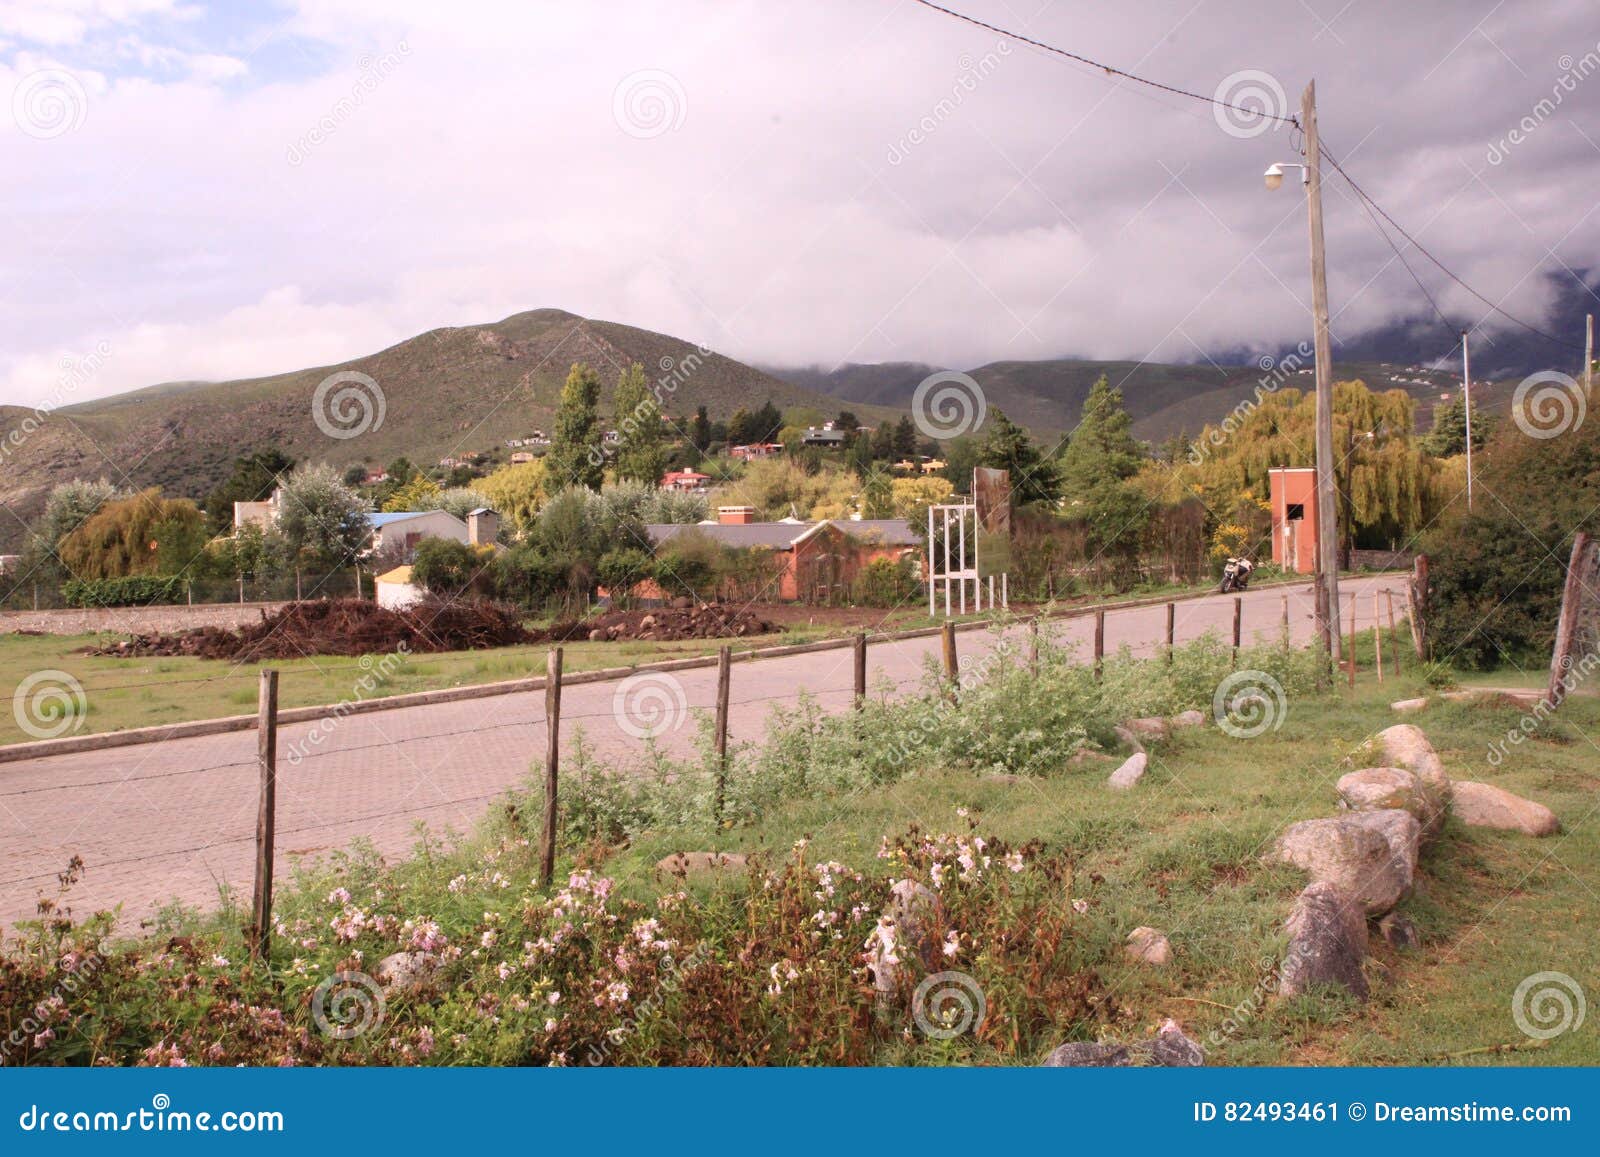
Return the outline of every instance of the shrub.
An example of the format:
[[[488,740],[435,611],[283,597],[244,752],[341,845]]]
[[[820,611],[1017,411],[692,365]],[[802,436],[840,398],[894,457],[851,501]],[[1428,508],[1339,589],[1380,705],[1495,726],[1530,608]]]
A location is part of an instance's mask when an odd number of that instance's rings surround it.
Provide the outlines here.
[[[852,584],[851,597],[854,604],[871,607],[894,607],[918,599],[922,592],[922,586],[918,577],[915,561],[908,557],[898,559],[876,558],[860,568]]]
[[[182,601],[184,597],[184,580],[177,576],[136,575],[117,578],[87,579],[73,579],[63,584],[62,591],[65,602],[71,607],[107,607],[170,604]]]
[[[432,593],[449,596],[461,593],[477,579],[489,560],[470,545],[452,539],[426,537],[417,544],[412,565],[412,581]]]

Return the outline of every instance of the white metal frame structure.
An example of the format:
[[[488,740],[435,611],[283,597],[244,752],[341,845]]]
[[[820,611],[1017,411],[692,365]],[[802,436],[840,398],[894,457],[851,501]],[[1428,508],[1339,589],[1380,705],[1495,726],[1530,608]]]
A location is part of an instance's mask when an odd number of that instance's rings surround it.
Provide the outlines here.
[[[977,508],[975,503],[932,505],[928,510],[928,540],[927,563],[929,617],[937,615],[937,594],[942,585],[945,616],[968,613],[968,585],[970,581],[973,612],[997,606],[1008,607],[1008,574],[1001,574],[998,593],[994,574],[987,577],[987,592],[979,573],[977,557]],[[935,536],[936,520],[942,532],[941,539]]]

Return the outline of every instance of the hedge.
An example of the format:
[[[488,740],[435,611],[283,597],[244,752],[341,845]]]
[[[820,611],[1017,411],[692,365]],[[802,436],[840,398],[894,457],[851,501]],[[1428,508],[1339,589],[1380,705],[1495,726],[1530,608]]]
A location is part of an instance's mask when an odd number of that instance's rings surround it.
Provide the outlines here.
[[[171,604],[182,601],[184,594],[183,580],[176,576],[125,576],[127,577],[87,580],[70,580],[63,584],[62,591],[65,602],[72,607],[102,607]]]

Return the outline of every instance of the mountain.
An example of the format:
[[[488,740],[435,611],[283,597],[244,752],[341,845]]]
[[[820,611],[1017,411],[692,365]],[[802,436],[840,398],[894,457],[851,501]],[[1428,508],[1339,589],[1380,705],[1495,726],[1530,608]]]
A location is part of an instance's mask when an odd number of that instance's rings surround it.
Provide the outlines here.
[[[30,408],[0,406],[0,430],[30,430],[0,455],[0,501],[12,515],[0,521],[0,552],[17,550],[24,524],[37,514],[51,486],[68,479],[105,477],[123,486],[160,486],[167,494],[200,499],[227,475],[235,458],[254,449],[276,446],[297,460],[382,465],[403,454],[423,466],[466,451],[504,451],[505,440],[550,428],[561,387],[573,362],[586,362],[601,375],[603,415],[620,370],[637,361],[660,388],[669,415],[692,414],[700,404],[719,417],[772,400],[780,409],[811,408],[819,421],[839,409],[834,399],[667,335],[551,309],[516,314],[495,324],[436,329],[363,358],[274,376],[217,383],[173,382],[55,410],[41,420]],[[382,422],[373,409],[365,432],[341,440],[318,426],[313,404],[318,385],[334,373],[370,376],[382,394]],[[353,394],[346,405],[354,425],[363,415]],[[883,416],[881,411],[857,408],[864,422]],[[338,387],[325,398],[324,416],[338,397]]]

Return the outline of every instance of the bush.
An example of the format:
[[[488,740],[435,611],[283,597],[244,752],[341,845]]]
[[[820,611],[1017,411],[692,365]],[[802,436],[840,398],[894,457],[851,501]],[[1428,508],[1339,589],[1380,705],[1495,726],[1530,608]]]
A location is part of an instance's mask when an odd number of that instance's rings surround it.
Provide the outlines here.
[[[448,596],[459,594],[475,581],[489,561],[470,545],[451,539],[429,537],[423,539],[417,544],[412,565],[412,581],[432,593]]]
[[[871,607],[894,607],[919,599],[923,591],[915,563],[909,556],[898,559],[878,558],[872,560],[859,570],[852,584],[851,599],[856,605]]]
[[[172,604],[183,601],[185,593],[184,580],[177,576],[159,576],[137,575],[115,578],[70,580],[63,584],[62,591],[65,602],[72,607],[110,607]]]

